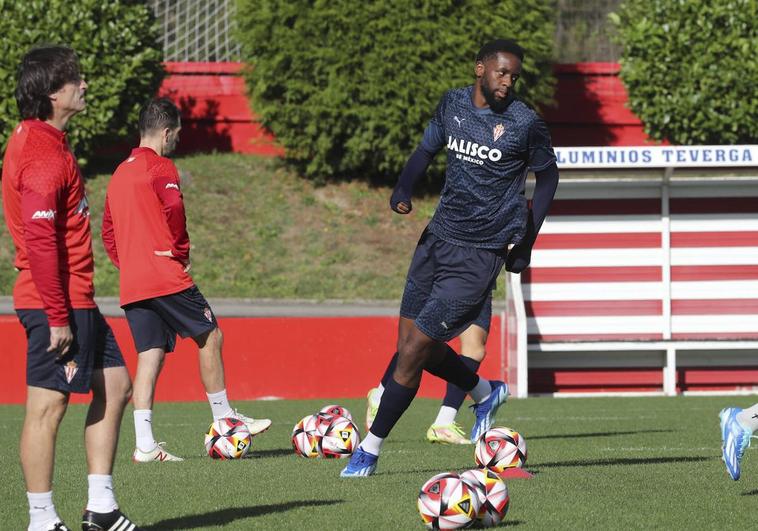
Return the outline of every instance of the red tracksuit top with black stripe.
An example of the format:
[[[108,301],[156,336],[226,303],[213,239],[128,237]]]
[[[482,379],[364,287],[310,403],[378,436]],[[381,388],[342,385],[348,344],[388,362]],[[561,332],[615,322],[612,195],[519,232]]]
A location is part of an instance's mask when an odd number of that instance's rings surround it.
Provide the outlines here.
[[[50,326],[64,326],[68,324],[68,309],[95,308],[93,279],[94,265],[91,241],[90,216],[83,179],[75,159],[68,146],[65,133],[45,122],[38,120],[25,120],[18,125],[10,137],[3,161],[2,184],[4,216],[15,247],[14,266],[19,270],[14,289],[14,308],[19,309],[44,309]]]
[[[139,301],[180,292],[194,285],[192,277],[183,270],[189,259],[190,246],[179,176],[176,167],[170,159],[160,156],[152,148],[134,148],[128,158],[118,166],[108,185],[104,210],[102,234],[104,246],[111,260],[120,271],[120,302],[122,306]],[[172,250],[173,257],[157,256],[154,251]]]

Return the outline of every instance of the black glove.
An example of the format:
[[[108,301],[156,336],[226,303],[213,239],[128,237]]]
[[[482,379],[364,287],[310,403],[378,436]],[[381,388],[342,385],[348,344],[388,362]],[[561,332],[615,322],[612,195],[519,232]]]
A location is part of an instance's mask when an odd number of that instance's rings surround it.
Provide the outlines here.
[[[526,234],[519,244],[515,245],[508,253],[506,259],[505,267],[507,271],[518,274],[525,270],[530,265],[532,247],[536,238],[533,216],[530,209],[527,218]]]

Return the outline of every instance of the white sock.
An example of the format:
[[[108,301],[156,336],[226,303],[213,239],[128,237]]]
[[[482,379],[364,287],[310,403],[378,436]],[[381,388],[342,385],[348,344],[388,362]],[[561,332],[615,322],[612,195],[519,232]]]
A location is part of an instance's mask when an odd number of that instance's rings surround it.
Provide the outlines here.
[[[758,428],[758,403],[748,408],[743,410],[742,412],[738,413],[736,417],[739,423],[746,428],[748,428],[751,432],[755,432]]]
[[[27,492],[30,520],[28,530],[31,531],[45,530],[60,519],[55,509],[52,499],[52,491],[41,493],[33,493]]]
[[[226,389],[215,393],[206,393],[211,407],[214,420],[227,417],[232,409],[228,400]]]
[[[370,398],[373,407],[378,407],[385,389],[381,382],[380,382],[375,392],[371,393]]]
[[[480,377],[477,385],[468,393],[477,404],[488,398],[491,392],[491,386],[489,380]]]
[[[155,441],[152,429],[152,410],[147,409],[143,410],[137,410],[135,409],[133,413],[135,428],[136,446],[140,451],[145,452],[151,451],[157,446],[157,442]]]
[[[380,454],[381,448],[385,438],[380,438],[376,436],[370,432],[368,433],[359,446],[360,448],[369,453],[377,456]]]
[[[87,510],[99,513],[109,513],[119,508],[114,493],[112,475],[88,474],[88,502],[85,510]]]
[[[437,417],[433,424],[436,426],[446,426],[452,424],[455,420],[458,410],[454,408],[447,406],[442,405],[438,413]]]

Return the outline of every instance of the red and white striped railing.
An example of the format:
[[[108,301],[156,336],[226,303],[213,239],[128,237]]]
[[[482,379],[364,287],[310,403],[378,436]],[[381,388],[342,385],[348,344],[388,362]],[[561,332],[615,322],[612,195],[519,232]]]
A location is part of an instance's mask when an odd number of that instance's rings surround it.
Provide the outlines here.
[[[508,303],[505,348],[509,362],[518,366],[507,374],[522,397],[529,391],[529,368],[549,367],[551,353],[659,351],[662,368],[658,391],[672,395],[683,388],[683,375],[677,373],[677,350],[714,352],[713,366],[719,366],[718,351],[756,349],[758,355],[758,177],[732,177],[710,173],[711,177],[672,177],[669,170],[664,176],[652,174],[618,177],[563,179],[550,215],[542,229],[533,253],[531,267],[520,276],[508,275]],[[655,382],[638,387],[617,382],[602,389],[656,390]],[[574,357],[574,368],[590,367],[598,358],[594,355]],[[574,381],[568,387],[592,390],[592,374],[588,372],[586,386]],[[538,363],[532,364],[526,352],[537,353]],[[650,364],[649,355],[636,363]],[[735,388],[745,388],[744,382],[735,382]],[[611,365],[620,365],[618,353]],[[752,364],[758,365],[757,354]]]

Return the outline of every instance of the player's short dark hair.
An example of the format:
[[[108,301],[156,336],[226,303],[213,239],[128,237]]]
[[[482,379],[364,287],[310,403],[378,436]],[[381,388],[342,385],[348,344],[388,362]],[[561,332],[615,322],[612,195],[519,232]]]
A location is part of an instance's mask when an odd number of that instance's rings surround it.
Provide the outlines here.
[[[159,131],[167,128],[172,130],[180,126],[180,112],[177,106],[168,98],[163,97],[150,100],[145,104],[141,110],[139,118],[139,130],[141,137],[154,131]]]
[[[81,79],[81,74],[77,56],[74,50],[68,47],[56,45],[44,45],[30,49],[23,57],[17,69],[17,83],[15,93],[16,102],[22,119],[38,119],[45,120],[52,117],[53,111],[52,103],[49,96],[62,88],[68,82],[78,83]]]
[[[524,49],[511,39],[497,39],[486,43],[481,48],[476,57],[476,62],[483,62],[501,52],[514,54],[523,63],[524,55]]]

